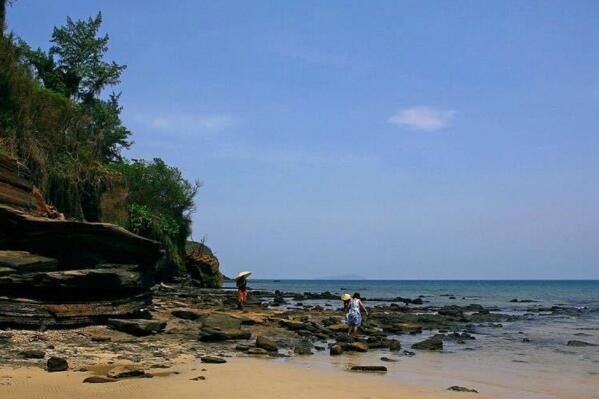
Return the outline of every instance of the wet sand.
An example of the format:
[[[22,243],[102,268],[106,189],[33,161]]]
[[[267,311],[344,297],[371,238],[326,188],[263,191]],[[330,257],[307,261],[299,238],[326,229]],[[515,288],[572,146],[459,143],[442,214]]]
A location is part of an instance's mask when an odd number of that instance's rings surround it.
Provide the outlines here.
[[[111,383],[91,384],[81,382],[87,377],[96,374],[93,370],[82,372],[71,371],[50,373],[38,368],[0,369],[0,398],[5,399],[147,399],[245,398],[250,399],[281,398],[321,398],[334,399],[365,398],[396,399],[400,398],[421,399],[467,398],[473,396],[479,399],[491,399],[490,395],[452,392],[442,389],[397,382],[383,374],[367,374],[347,371],[329,370],[297,364],[287,364],[266,359],[232,358],[225,364],[204,364],[194,360],[188,360],[167,370],[159,370],[154,378],[133,378]],[[206,380],[190,380],[199,376],[205,376]]]

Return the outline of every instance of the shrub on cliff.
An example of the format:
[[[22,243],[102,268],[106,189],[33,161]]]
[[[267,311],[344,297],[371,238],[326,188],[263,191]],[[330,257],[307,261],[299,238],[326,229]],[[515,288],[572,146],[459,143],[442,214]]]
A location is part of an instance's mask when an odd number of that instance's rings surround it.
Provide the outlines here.
[[[190,182],[183,177],[181,172],[178,168],[169,166],[157,157],[151,162],[142,160],[124,161],[114,167],[127,178],[129,193],[127,200],[127,204],[129,215],[128,228],[138,234],[161,241],[164,245],[167,255],[182,269],[184,265],[185,247],[186,241],[191,232],[191,213],[195,210],[194,198],[200,186],[199,182]]]

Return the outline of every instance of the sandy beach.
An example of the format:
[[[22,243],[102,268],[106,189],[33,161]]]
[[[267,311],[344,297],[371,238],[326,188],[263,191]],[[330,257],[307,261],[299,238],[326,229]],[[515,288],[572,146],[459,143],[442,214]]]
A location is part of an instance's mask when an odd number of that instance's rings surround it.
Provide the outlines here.
[[[90,384],[81,382],[87,377],[98,374],[92,370],[85,372],[66,372],[50,373],[38,368],[0,369],[0,398],[5,399],[122,399],[140,399],[167,398],[188,399],[201,397],[212,398],[246,398],[250,399],[277,398],[373,398],[389,399],[393,398],[428,399],[470,397],[468,393],[453,392],[394,381],[384,375],[375,375],[308,367],[302,365],[284,364],[270,360],[234,358],[225,364],[203,364],[198,361],[188,360],[172,368],[158,371],[154,378],[131,378],[112,383]],[[483,399],[492,397],[479,393],[476,398]],[[192,380],[199,376],[204,376],[206,380]]]

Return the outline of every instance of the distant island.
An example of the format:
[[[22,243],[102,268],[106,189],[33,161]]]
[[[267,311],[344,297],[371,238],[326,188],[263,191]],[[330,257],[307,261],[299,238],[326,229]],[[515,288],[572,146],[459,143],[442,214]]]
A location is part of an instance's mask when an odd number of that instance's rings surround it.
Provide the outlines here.
[[[348,275],[343,275],[327,276],[323,277],[315,278],[315,280],[366,280],[366,278],[362,276],[353,274],[346,274]]]

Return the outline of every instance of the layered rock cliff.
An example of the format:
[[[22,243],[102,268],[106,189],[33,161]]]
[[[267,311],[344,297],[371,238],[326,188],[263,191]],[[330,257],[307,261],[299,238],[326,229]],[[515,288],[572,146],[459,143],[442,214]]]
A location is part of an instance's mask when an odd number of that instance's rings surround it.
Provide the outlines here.
[[[151,302],[151,287],[154,282],[156,264],[162,255],[159,243],[136,235],[115,225],[64,220],[61,214],[44,202],[42,195],[29,180],[26,169],[13,159],[0,156],[0,324],[37,327],[70,326],[102,322],[108,318],[133,316],[141,314],[145,306]]]

